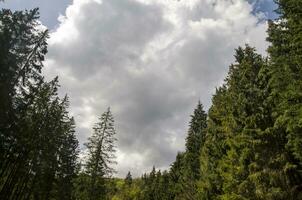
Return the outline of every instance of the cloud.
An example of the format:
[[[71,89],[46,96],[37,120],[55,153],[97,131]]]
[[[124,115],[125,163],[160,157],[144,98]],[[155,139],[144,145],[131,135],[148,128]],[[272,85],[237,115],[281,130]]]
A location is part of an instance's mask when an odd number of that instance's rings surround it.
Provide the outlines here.
[[[59,75],[62,88],[61,93],[68,93],[71,99],[71,113],[75,116],[79,138],[82,144],[91,133],[91,128],[99,116],[109,105],[114,113],[118,140],[117,166],[118,176],[123,177],[130,169],[136,177],[151,169],[153,165],[165,170],[175,158],[176,152],[184,149],[184,144],[189,117],[200,98],[207,109],[210,105],[210,100],[215,88],[221,84],[227,72],[229,64],[233,61],[234,48],[247,43],[257,47],[260,52],[264,54],[267,45],[265,41],[266,33],[266,23],[262,20],[263,14],[252,15],[253,6],[244,0],[183,0],[179,1],[171,0],[74,0],[72,5],[67,8],[65,15],[60,17],[60,24],[57,29],[52,32],[49,42],[49,52],[45,65],[44,74],[49,78]]]

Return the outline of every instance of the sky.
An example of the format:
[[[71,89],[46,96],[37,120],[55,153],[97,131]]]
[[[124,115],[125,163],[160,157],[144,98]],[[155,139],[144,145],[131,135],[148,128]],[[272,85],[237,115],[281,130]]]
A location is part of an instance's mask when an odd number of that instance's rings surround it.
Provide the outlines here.
[[[215,91],[223,82],[228,70],[229,65],[234,61],[234,49],[247,43],[257,48],[258,52],[265,55],[268,44],[265,40],[267,27],[266,20],[277,16],[272,12],[276,7],[271,0],[88,0],[6,0],[0,7],[16,10],[40,7],[41,22],[50,29],[49,47],[43,74],[49,80],[58,75],[61,87],[59,94],[63,95],[67,93],[70,98],[70,113],[75,117],[77,128],[77,135],[83,151],[83,144],[92,133],[92,127],[102,113],[110,106],[115,118],[115,125],[117,133],[117,176],[124,177],[130,170],[134,176],[139,176],[143,173],[151,170],[152,166],[162,169],[167,169],[174,160],[177,152],[184,150],[185,139],[191,114],[200,99],[207,111],[211,104],[211,98]]]

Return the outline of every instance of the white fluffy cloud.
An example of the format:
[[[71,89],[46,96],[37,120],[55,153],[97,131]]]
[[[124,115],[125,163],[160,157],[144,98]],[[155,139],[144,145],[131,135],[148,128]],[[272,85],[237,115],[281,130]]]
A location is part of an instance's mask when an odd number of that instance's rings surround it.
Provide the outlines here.
[[[44,72],[47,77],[51,78],[58,74],[62,87],[61,92],[69,95],[71,99],[71,113],[75,116],[79,138],[82,144],[91,133],[91,128],[98,116],[110,106],[115,117],[118,141],[118,176],[124,176],[130,169],[136,176],[150,169],[154,165],[160,168],[167,168],[174,159],[177,152],[183,150],[187,126],[190,115],[199,99],[209,109],[211,96],[217,86],[221,84],[226,74],[229,65],[233,60],[234,49],[246,43],[256,47],[261,53],[265,53],[266,45],[266,25],[261,14],[252,15],[253,6],[244,0],[102,0],[74,0],[72,5],[67,8],[65,15],[60,17],[60,24],[57,29],[52,32],[49,42],[49,51]]]

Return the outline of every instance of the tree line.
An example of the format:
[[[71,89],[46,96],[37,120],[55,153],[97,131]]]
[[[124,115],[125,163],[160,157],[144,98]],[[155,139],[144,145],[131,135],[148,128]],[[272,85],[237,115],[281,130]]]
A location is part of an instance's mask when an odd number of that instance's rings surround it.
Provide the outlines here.
[[[13,12],[8,9],[1,9],[0,14],[0,135],[0,199],[33,199],[37,200],[48,199],[87,199],[83,194],[83,190],[89,195],[89,199],[104,199],[104,193],[105,177],[109,177],[112,171],[110,164],[113,162],[115,148],[114,144],[115,136],[112,113],[109,109],[102,115],[93,129],[93,133],[86,144],[88,151],[88,158],[85,164],[85,173],[81,170],[78,160],[79,149],[75,131],[75,122],[68,112],[69,100],[67,96],[61,98],[58,94],[59,83],[57,77],[50,81],[46,81],[41,73],[47,49],[48,30],[42,30],[38,20],[39,16],[38,9],[27,11],[19,11]],[[89,178],[87,182],[81,182],[82,174]],[[83,183],[78,187],[77,183]],[[82,195],[77,198],[78,193]]]
[[[92,135],[86,144],[87,150],[87,160],[82,168],[78,160],[79,150],[75,132],[75,122],[68,112],[69,100],[67,96],[60,98],[57,92],[59,87],[58,78],[46,82],[41,73],[44,59],[47,52],[48,31],[40,28],[38,20],[38,9],[13,12],[7,9],[0,10],[0,168],[0,199],[39,199],[120,200],[245,200],[250,199],[269,200],[302,200],[302,22],[302,2],[298,0],[276,0],[279,18],[273,21],[268,21],[267,40],[270,44],[267,56],[260,55],[253,47],[246,45],[235,50],[235,62],[231,64],[223,85],[217,88],[212,98],[212,105],[207,113],[199,101],[191,117],[185,143],[185,152],[179,152],[168,170],[162,171],[154,167],[150,173],[145,173],[139,178],[132,178],[130,171],[125,179],[113,178],[115,158],[115,137],[114,120],[110,109],[104,112],[94,126]]]

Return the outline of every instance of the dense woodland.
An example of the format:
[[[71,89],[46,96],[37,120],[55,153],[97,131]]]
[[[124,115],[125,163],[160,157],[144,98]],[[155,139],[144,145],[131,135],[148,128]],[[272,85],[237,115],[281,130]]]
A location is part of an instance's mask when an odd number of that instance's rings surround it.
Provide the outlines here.
[[[78,159],[79,151],[78,143],[75,133],[75,122],[68,112],[69,97],[59,98],[57,91],[59,87],[58,78],[46,82],[41,72],[47,49],[48,31],[42,29],[38,21],[38,10],[12,12],[6,9],[0,10],[0,193],[0,199],[26,199],[45,200],[49,199],[108,200],[193,200],[201,199],[208,200],[302,200],[302,4],[301,0],[277,0],[279,18],[268,22],[268,56],[259,55],[254,48],[247,45],[236,49],[234,54],[235,62],[231,64],[223,85],[217,88],[212,100],[212,105],[208,112],[204,111],[202,104],[198,103],[191,117],[187,134],[185,151],[177,154],[175,161],[167,171],[160,171],[154,167],[150,173],[144,174],[139,178],[132,178],[130,171],[123,179],[114,178],[115,148],[115,133],[113,116],[109,108],[100,116],[86,145],[88,153],[86,162],[80,164]]]

